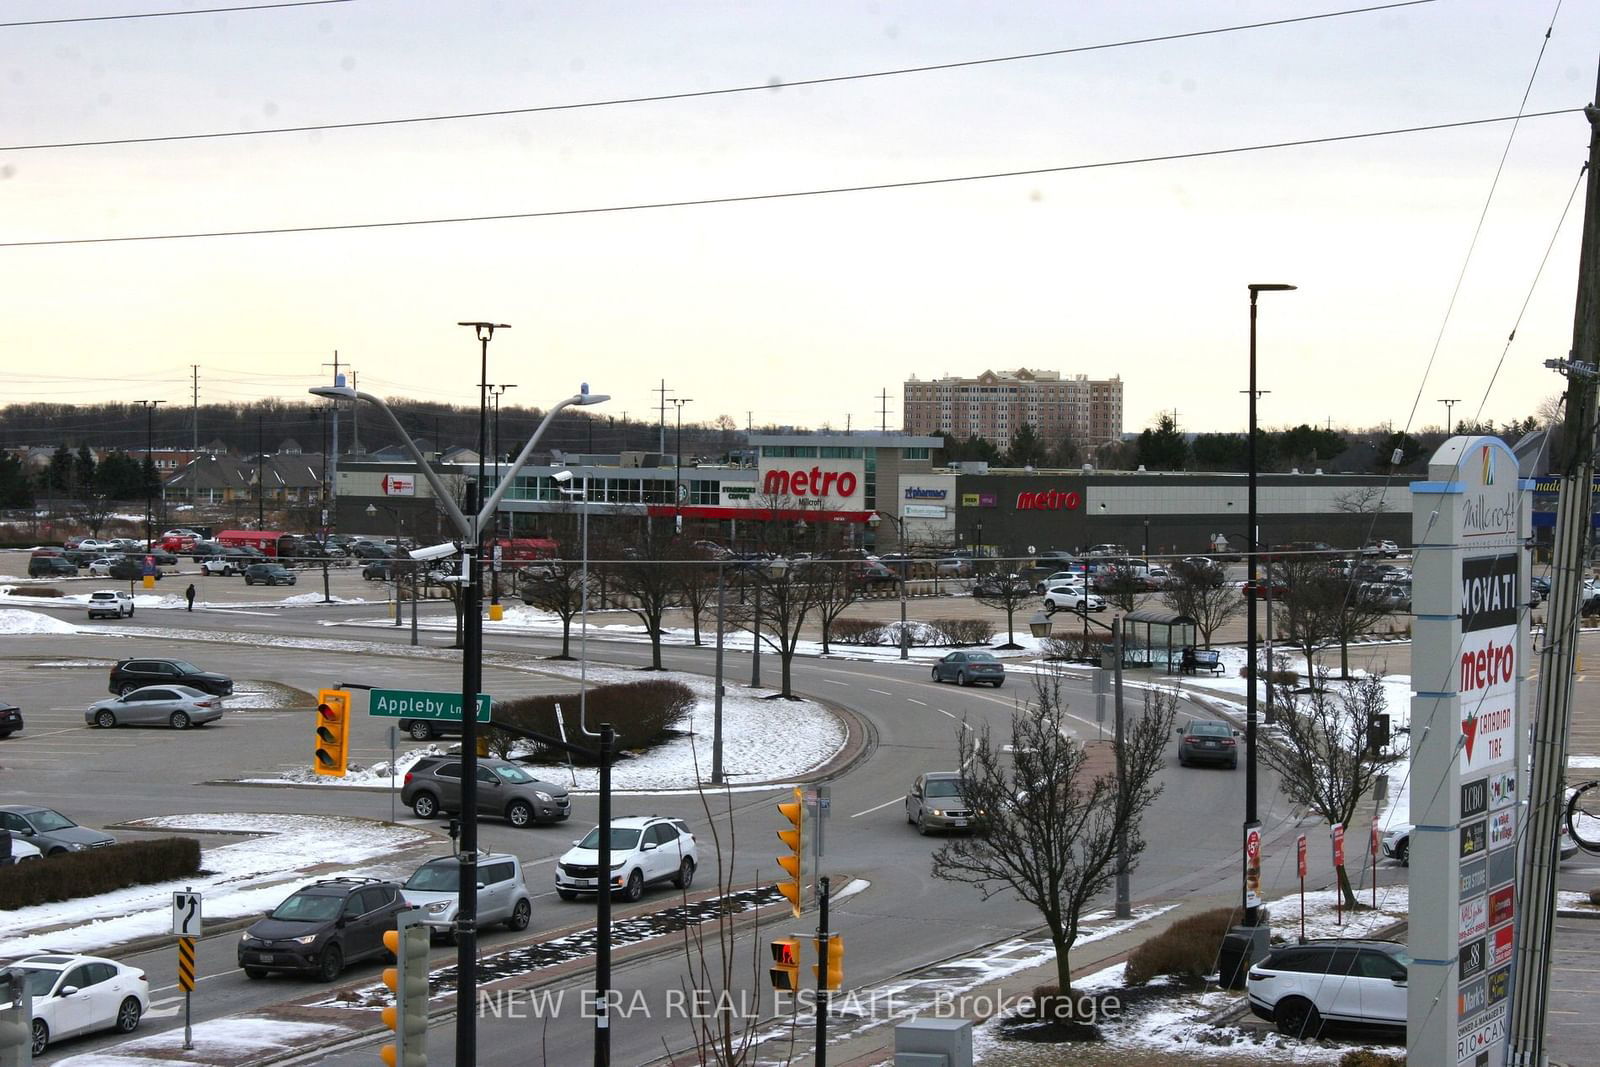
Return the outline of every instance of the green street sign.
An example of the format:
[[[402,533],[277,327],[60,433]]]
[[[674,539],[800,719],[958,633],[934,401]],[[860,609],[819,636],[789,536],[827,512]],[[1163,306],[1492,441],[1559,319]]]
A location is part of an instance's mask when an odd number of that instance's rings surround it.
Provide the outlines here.
[[[458,722],[462,720],[462,699],[460,693],[373,689],[370,695],[369,712],[371,716]],[[491,722],[491,697],[481,693],[477,697],[477,723]]]

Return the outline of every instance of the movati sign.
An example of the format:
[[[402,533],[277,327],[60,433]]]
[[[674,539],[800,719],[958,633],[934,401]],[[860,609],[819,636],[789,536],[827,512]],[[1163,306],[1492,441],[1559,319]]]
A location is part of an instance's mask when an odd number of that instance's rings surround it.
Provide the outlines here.
[[[1052,490],[1026,491],[1018,493],[1015,506],[1017,510],[1039,510],[1043,511],[1076,510],[1081,506],[1081,495],[1074,491]]]

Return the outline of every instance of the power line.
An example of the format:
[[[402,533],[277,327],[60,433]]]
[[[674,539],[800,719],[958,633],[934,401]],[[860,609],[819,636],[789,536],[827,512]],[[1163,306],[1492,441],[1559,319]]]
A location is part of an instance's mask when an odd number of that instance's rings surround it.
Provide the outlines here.
[[[845,186],[703,198],[499,214],[250,229],[0,242],[0,248],[48,247],[363,230],[564,217],[761,202],[844,194],[895,190],[1064,173],[1223,156],[1447,130],[1584,112],[1581,106],[1541,112],[1223,148],[1048,167]]]
[[[290,8],[352,2],[352,0],[285,0],[285,2],[234,6],[215,8],[72,17],[6,22],[0,23],[0,28],[15,28],[33,26],[113,21],[223,13],[246,12],[284,8]]]
[[[242,130],[0,146],[0,152],[159,143],[314,132],[479,119],[695,99],[895,77],[1055,57],[1175,41],[1388,10],[1437,2],[1433,0],[1399,0],[1393,3],[1302,16],[1035,52],[859,73],[701,90],[602,99],[580,102],[433,115]],[[314,0],[318,2],[344,2],[348,0]]]

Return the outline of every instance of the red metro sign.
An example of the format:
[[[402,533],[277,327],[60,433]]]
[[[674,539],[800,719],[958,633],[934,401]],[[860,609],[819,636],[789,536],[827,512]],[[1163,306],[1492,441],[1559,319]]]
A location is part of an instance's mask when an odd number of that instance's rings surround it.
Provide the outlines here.
[[[844,499],[855,495],[858,485],[858,477],[849,471],[822,470],[814,466],[810,471],[800,470],[794,471],[770,470],[765,474],[762,492],[769,496],[784,496],[788,495],[822,497],[834,494]]]
[[[1081,505],[1081,496],[1074,491],[1047,490],[1019,492],[1015,505],[1017,510],[1077,510]]]

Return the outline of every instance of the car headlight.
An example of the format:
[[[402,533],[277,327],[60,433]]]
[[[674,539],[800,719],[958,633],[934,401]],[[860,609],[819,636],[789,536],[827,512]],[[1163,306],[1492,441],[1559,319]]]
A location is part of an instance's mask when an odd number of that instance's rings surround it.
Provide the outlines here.
[[[311,934],[291,939],[294,943],[304,945],[312,945],[321,934]]]
[[[74,842],[75,843],[68,843],[66,847],[71,851],[82,851],[89,847],[86,844]]]
[[[438,901],[426,905],[424,910],[431,914],[441,914],[449,910],[452,906],[452,902],[448,901]]]
[[[247,932],[241,934],[241,942],[245,944],[250,944],[253,940],[252,936]]]
[[[944,813],[943,809],[930,809],[930,814],[936,817],[943,817]]]
[[[534,794],[539,801],[546,803],[552,802],[553,798],[549,793],[542,791],[534,791]]]

